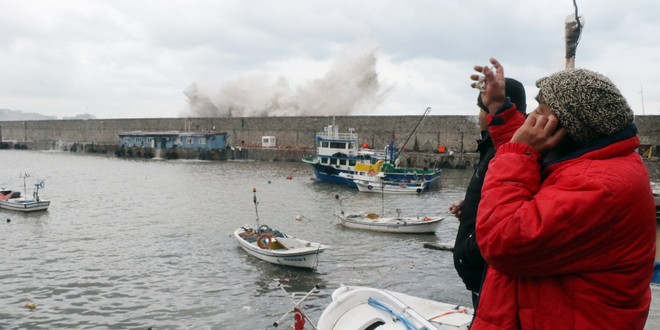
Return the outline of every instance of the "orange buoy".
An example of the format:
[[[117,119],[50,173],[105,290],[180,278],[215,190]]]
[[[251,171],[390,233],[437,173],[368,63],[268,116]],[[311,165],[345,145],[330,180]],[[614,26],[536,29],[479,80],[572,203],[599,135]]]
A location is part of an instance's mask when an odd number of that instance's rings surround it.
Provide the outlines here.
[[[273,235],[267,234],[262,234],[257,237],[257,244],[260,248],[264,249],[268,249],[269,248],[272,241]]]

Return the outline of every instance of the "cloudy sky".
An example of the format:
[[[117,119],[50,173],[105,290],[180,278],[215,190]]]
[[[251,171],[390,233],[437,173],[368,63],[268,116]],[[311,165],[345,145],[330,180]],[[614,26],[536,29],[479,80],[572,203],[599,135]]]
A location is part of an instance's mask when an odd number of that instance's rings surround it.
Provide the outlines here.
[[[475,115],[476,92],[468,86],[474,64],[486,64],[491,55],[504,64],[506,75],[519,79],[528,89],[528,107],[535,107],[535,79],[565,68],[564,23],[566,16],[574,13],[573,0],[448,0],[374,1],[316,0],[203,0],[195,1],[151,0],[19,1],[0,0],[0,108],[63,118],[87,113],[99,118],[144,118],[198,116],[398,115],[421,115],[428,106],[432,115]],[[577,0],[579,14],[586,20],[577,52],[576,67],[588,68],[610,77],[620,88],[637,115],[660,113],[660,2],[644,0]]]

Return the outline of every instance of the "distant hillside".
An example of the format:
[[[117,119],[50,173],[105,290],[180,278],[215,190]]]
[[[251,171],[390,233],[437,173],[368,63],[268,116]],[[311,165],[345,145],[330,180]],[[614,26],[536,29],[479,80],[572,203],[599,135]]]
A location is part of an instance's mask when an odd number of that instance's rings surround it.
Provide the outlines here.
[[[0,121],[14,121],[37,120],[55,120],[60,119],[55,116],[49,116],[36,113],[28,113],[18,110],[0,109]],[[71,117],[63,117],[62,119],[68,120],[79,119],[83,120],[88,119],[95,119],[96,117],[90,114],[81,114]]]

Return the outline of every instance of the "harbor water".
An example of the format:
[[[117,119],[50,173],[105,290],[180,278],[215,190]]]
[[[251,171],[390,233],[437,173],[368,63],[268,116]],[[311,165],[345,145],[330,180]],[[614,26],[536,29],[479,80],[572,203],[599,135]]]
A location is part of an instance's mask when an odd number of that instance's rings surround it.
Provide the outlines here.
[[[41,198],[52,201],[48,211],[30,214],[0,210],[0,329],[99,329],[273,329],[273,323],[294,305],[277,283],[298,299],[317,285],[321,288],[302,304],[302,309],[314,323],[331,300],[331,293],[342,284],[377,287],[450,303],[470,305],[470,297],[454,270],[450,252],[423,248],[425,243],[453,242],[458,223],[447,211],[449,204],[462,198],[471,170],[443,170],[439,186],[422,195],[396,196],[362,193],[344,186],[313,182],[311,167],[301,162],[214,162],[179,160],[132,160],[58,152],[1,150],[0,187],[24,190],[21,175],[27,172],[27,195],[31,196],[33,184],[44,179],[45,186],[40,192]],[[293,236],[330,245],[330,249],[322,253],[316,270],[289,268],[267,263],[245,253],[230,234],[240,226],[255,226],[257,221]],[[442,215],[446,218],[436,234],[414,235],[377,233],[343,228],[335,218],[341,209],[395,215],[398,208],[402,216]],[[294,321],[291,313],[278,328],[288,328]],[[256,191],[257,205],[253,202],[253,187]]]

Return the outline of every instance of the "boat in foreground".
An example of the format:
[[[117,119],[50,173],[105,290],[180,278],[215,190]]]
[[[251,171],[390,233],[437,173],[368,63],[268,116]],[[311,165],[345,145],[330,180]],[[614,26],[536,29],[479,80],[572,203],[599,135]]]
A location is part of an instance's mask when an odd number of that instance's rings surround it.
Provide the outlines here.
[[[374,288],[355,286],[346,286],[342,285],[332,293],[332,301],[323,311],[316,328],[320,330],[365,329],[426,329],[430,330],[445,329],[468,329],[471,323],[474,314],[472,309],[463,306],[445,303],[408,295],[401,293]]]
[[[380,232],[417,234],[430,233],[435,233],[444,217],[402,217],[398,215],[395,217],[383,217],[374,213],[368,213],[346,214],[342,211],[338,217],[342,225],[349,228],[362,229]]]
[[[44,181],[42,180],[34,185],[35,189],[33,193],[33,199],[27,199],[23,193],[6,189],[2,189],[0,192],[0,208],[8,210],[23,212],[31,212],[47,210],[50,204],[50,201],[40,199],[39,194],[39,189],[44,187]]]

